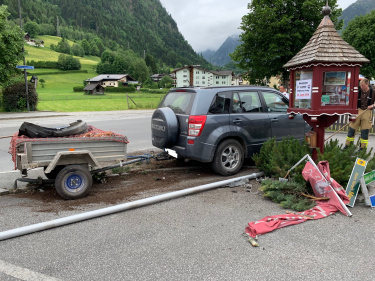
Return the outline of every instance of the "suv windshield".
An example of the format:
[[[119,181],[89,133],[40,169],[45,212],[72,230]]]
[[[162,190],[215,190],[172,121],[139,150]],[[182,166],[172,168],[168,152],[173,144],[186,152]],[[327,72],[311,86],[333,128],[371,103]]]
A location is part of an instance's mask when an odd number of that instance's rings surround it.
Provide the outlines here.
[[[169,92],[159,106],[160,107],[169,107],[177,114],[185,114],[189,115],[191,111],[192,104],[195,96],[195,93],[187,92]]]

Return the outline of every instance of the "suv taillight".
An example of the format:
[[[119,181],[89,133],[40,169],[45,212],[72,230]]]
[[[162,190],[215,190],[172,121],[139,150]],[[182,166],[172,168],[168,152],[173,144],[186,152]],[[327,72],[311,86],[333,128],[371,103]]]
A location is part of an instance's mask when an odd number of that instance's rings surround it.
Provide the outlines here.
[[[188,136],[192,136],[196,137],[200,135],[204,127],[206,120],[207,116],[205,115],[199,115],[197,116],[189,116],[188,131]]]

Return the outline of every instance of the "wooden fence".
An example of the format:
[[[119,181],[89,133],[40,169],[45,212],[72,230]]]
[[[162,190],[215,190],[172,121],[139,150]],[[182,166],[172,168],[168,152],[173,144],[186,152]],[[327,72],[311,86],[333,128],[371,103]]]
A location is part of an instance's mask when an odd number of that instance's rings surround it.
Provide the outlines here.
[[[328,126],[327,130],[336,131],[343,127],[344,126],[348,123],[349,123],[349,116],[347,115],[340,115],[338,120],[329,127]],[[346,126],[342,131],[343,131],[347,132],[349,127],[350,126]],[[374,133],[374,126],[370,129],[370,133]],[[372,124],[374,124],[374,121],[375,117],[373,114],[372,120]]]

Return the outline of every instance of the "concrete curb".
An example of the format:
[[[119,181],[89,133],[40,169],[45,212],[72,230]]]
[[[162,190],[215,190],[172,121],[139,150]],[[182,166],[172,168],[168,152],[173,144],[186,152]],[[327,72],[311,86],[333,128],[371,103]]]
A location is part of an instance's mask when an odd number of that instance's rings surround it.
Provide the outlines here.
[[[0,172],[0,196],[12,193],[22,192],[30,190],[30,186],[28,183],[24,182],[17,181],[17,179],[22,177],[22,173],[18,170],[14,170],[12,171]],[[44,173],[44,169],[42,167],[40,168],[33,169],[28,171],[28,173],[27,177],[32,179],[36,179],[41,178],[46,179],[46,177]]]
[[[39,118],[45,118],[54,117],[58,117],[71,116],[67,114],[55,114],[57,115],[52,115],[36,116],[29,116],[29,118],[34,118],[32,119]],[[10,120],[25,119],[25,117],[24,116],[20,117],[1,117],[0,115],[0,120]]]

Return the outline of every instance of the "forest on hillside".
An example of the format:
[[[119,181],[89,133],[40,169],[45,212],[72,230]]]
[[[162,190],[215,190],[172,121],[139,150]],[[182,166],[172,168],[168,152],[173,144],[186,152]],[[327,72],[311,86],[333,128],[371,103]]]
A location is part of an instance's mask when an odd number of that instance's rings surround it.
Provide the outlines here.
[[[98,36],[107,48],[114,50],[121,49],[126,50],[130,49],[142,57],[146,54],[152,55],[161,63],[174,67],[178,64],[198,64],[210,69],[210,64],[201,56],[196,53],[180,33],[175,22],[158,0],[87,0],[83,1],[69,0],[22,0],[22,15],[23,23],[32,22],[37,24],[40,35],[49,35],[60,36],[76,42],[85,39],[92,42]],[[0,4],[7,5],[11,15],[9,19],[19,23],[18,1],[8,0],[0,0]]]
[[[340,19],[343,19],[344,22],[343,29],[345,29],[349,22],[358,16],[367,14],[368,13],[375,9],[375,1],[373,0],[357,0],[356,2],[352,4],[343,11],[341,16]]]

